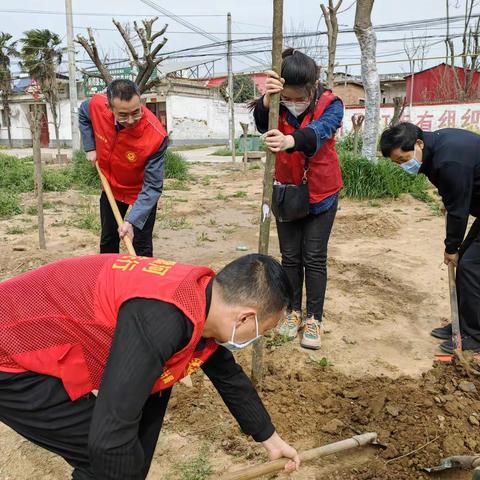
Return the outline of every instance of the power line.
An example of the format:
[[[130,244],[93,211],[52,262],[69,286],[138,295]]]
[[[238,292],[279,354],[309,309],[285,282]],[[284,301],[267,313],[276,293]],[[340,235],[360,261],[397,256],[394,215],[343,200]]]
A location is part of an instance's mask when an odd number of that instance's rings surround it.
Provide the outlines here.
[[[139,0],[143,3],[168,16],[182,25],[190,29],[215,42],[222,41],[219,38],[212,35],[200,28],[194,25],[175,14],[169,11],[164,8],[159,6],[151,0]],[[247,55],[250,59],[260,63],[262,63],[262,60],[252,56]],[[224,44],[227,45],[227,43]]]
[[[73,12],[73,16],[91,16],[124,17],[153,17],[157,16],[162,17],[168,17],[168,15],[161,15],[135,14],[124,14],[101,12]],[[60,15],[64,16],[66,12],[60,11],[32,10],[28,9],[1,9],[0,13],[8,13],[31,14]],[[224,15],[216,14],[186,14],[182,17],[224,17]]]

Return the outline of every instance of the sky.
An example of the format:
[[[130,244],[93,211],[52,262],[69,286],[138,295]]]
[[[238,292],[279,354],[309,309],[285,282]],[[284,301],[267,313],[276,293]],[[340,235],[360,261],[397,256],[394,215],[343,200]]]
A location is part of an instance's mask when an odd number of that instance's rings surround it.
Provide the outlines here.
[[[158,15],[157,25],[169,24],[167,32],[168,41],[163,50],[172,57],[184,56],[169,61],[184,61],[201,59],[190,55],[211,55],[220,59],[215,65],[215,74],[226,72],[225,46],[180,53],[171,53],[177,50],[209,44],[212,40],[190,30],[173,19],[163,16],[141,0],[73,0],[75,34],[86,34],[86,27],[93,27],[99,48],[112,60],[126,58],[122,41],[112,22],[112,17],[118,18],[122,23]],[[271,35],[272,15],[272,0],[180,0],[146,0],[156,4],[215,36],[221,41],[226,41],[226,16],[229,11],[232,16],[232,35],[234,40]],[[18,3],[7,0],[0,0],[0,31],[10,32],[16,40],[26,30],[33,28],[47,28],[58,33],[66,44],[66,30],[64,12],[65,0],[24,0]],[[378,31],[377,61],[380,73],[409,73],[409,64],[405,61],[404,40],[411,37],[436,36],[427,40],[428,45],[424,57],[442,57],[445,53],[445,45],[439,37],[445,35],[445,25],[437,25],[415,30],[408,26],[390,31]],[[445,16],[445,0],[375,0],[372,17],[374,27],[391,23],[417,21]],[[319,4],[328,0],[284,0],[284,33],[296,33],[324,31],[325,27]],[[258,65],[270,63],[271,57],[269,52],[271,41],[267,39],[254,43],[243,43],[234,45],[234,71],[258,69]],[[360,51],[353,33],[340,33],[338,38],[337,61],[339,71],[344,71],[348,64],[348,73],[359,74]],[[321,35],[304,40],[285,40],[285,46],[306,47],[319,63],[326,63],[326,35]],[[354,0],[343,0],[339,16],[340,29],[348,29],[353,27],[355,12]],[[450,15],[463,15],[466,0],[450,0],[451,8]],[[87,57],[81,46],[77,45],[77,62],[80,67],[88,66]],[[241,56],[239,50],[267,50],[247,56]],[[440,63],[441,58],[424,61],[424,68]],[[461,33],[461,21],[451,26],[452,33]],[[473,11],[480,15],[480,1]],[[410,45],[419,40],[408,40]],[[381,41],[392,40],[388,44]],[[14,72],[19,69],[14,65]]]

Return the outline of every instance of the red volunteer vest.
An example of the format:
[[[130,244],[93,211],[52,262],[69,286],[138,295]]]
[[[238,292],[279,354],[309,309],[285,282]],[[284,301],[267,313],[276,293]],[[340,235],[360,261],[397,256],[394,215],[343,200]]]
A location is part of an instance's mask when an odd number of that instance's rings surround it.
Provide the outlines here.
[[[181,264],[160,259],[113,254],[73,258],[56,262],[0,283],[0,371],[9,372],[31,371],[60,378],[70,398],[74,400],[99,387],[107,361],[120,307],[127,300],[137,297],[157,299],[176,305],[193,323],[193,335],[188,345],[166,362],[163,373],[154,386],[153,393],[172,386],[176,382],[199,368],[217,350],[217,345],[213,339],[208,339],[204,349],[196,352],[195,348],[200,339],[204,328],[206,307],[205,289],[215,272],[206,267]]]
[[[115,117],[108,107],[107,98],[105,94],[96,94],[91,99],[89,106],[89,111],[95,137],[97,160],[102,171],[109,181],[114,196],[117,200],[129,204],[134,203],[143,185],[144,171],[146,160],[159,149],[167,135],[166,131],[154,114],[148,109],[142,106],[143,115],[135,127],[122,129],[118,132],[115,126]]]
[[[335,147],[335,136],[324,142],[322,146],[314,156],[309,158],[309,169],[307,175],[309,187],[310,203],[317,203],[341,190],[343,186],[342,176]],[[299,185],[302,181],[306,156],[301,152],[288,153],[283,151],[276,153],[275,176],[276,180],[284,184],[294,184]],[[318,100],[313,115],[307,114],[301,124],[300,128],[305,128],[312,120],[318,120],[336,97],[330,90],[326,90]],[[282,112],[279,121],[279,130],[285,135],[291,134],[297,130],[287,122],[287,112]]]

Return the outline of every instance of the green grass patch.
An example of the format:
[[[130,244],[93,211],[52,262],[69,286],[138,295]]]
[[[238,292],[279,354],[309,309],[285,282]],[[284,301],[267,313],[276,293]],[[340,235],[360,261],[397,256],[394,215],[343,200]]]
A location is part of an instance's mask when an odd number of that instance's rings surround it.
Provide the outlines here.
[[[25,233],[25,229],[17,226],[13,226],[15,227],[11,227],[7,228],[6,233],[10,235],[14,235],[21,234]]]
[[[234,198],[246,198],[247,196],[247,192],[243,191],[237,191],[231,196]]]
[[[164,190],[167,191],[173,190],[180,191],[189,191],[190,187],[182,180],[175,180],[171,182],[166,182],[164,186]]]
[[[93,193],[100,192],[101,184],[96,168],[86,158],[85,152],[81,151],[76,151],[74,154],[71,169],[71,175],[73,183],[82,190],[88,193]]]
[[[405,172],[391,161],[385,159],[381,159],[376,163],[371,162],[365,158],[355,157],[350,153],[344,152],[340,152],[340,161],[344,183],[344,188],[342,191],[342,196],[350,198],[363,200],[367,199],[390,198],[398,198],[401,194],[408,193],[417,199],[428,203],[433,200],[428,191],[429,182],[424,175],[412,175]]]
[[[166,478],[169,480],[207,480],[212,473],[212,468],[210,464],[208,456],[209,454],[209,446],[203,445],[197,455],[184,461],[176,463],[172,469],[171,474]]]
[[[227,202],[230,201],[230,198],[226,195],[220,192],[220,194],[219,192],[215,198],[216,199],[218,200]]]
[[[223,146],[225,147],[220,147],[210,154],[210,155],[215,156],[232,156],[232,152],[230,148]]]
[[[7,218],[21,213],[22,211],[21,207],[20,207],[18,195],[12,192],[0,190],[0,218]]]
[[[188,178],[188,168],[189,166],[184,156],[179,153],[173,152],[171,150],[167,150],[165,157],[165,171],[164,175],[166,179],[175,179],[181,181],[186,181]]]
[[[36,216],[38,213],[38,207],[35,205],[31,206],[30,206],[25,209],[25,213],[29,215]]]
[[[85,204],[82,209],[78,216],[73,220],[72,225],[78,228],[90,231],[96,234],[100,234],[100,224],[97,210],[89,204]]]
[[[170,151],[176,152],[183,151],[189,151],[198,149],[207,148],[213,146],[210,144],[196,144],[194,145],[182,145],[170,147]]]

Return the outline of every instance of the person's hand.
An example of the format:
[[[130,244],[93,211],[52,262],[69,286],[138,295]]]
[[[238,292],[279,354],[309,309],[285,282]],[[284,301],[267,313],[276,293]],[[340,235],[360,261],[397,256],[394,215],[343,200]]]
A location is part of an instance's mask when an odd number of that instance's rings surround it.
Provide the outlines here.
[[[91,162],[93,167],[95,167],[96,161],[96,150],[91,150],[93,151],[86,152],[86,159]]]
[[[132,241],[134,236],[133,227],[129,222],[125,221],[122,225],[122,226],[118,228],[118,232],[121,239],[122,239],[126,236]]]
[[[272,94],[278,93],[282,91],[285,81],[282,77],[281,79],[278,74],[271,70],[265,72],[267,76],[265,87],[265,94],[263,100],[264,107],[268,109],[270,106],[270,99]]]
[[[459,256],[459,254],[457,253],[453,254],[449,254],[445,252],[444,255],[444,262],[447,266],[451,263],[456,267],[458,266]]]
[[[274,129],[266,132],[264,140],[266,145],[270,151],[274,153],[292,148],[295,146],[295,141],[292,135],[285,135],[278,130]]]
[[[445,215],[446,215],[447,211],[443,202],[440,202],[439,208],[442,214]]]
[[[282,439],[279,435],[275,432],[270,438],[262,443],[268,454],[270,460],[275,460],[283,457],[291,459],[285,466],[285,472],[291,472],[298,469],[300,464],[300,459],[296,450]]]

